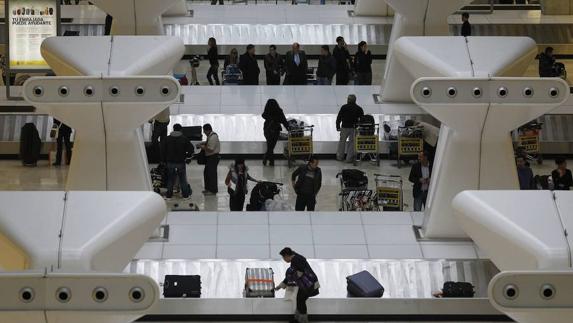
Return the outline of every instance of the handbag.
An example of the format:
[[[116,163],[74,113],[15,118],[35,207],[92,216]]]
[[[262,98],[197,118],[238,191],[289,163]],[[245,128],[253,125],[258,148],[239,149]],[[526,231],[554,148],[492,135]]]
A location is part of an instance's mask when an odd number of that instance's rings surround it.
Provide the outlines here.
[[[61,122],[59,125],[53,124],[53,125],[50,131],[50,138],[57,138],[59,134],[60,126],[61,128]]]
[[[201,150],[197,156],[197,163],[200,165],[205,165],[206,163],[206,155],[204,150],[202,148]]]

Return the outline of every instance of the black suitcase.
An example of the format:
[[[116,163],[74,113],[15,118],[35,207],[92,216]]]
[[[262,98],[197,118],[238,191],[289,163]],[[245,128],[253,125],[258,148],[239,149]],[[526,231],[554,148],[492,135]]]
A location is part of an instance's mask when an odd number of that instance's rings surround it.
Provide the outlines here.
[[[202,141],[202,126],[188,126],[186,127],[182,127],[182,132],[185,137],[191,141]]]
[[[473,298],[475,294],[475,287],[471,283],[463,282],[454,282],[448,281],[450,282],[445,282],[442,291],[442,297],[447,298]]]
[[[346,188],[366,189],[368,185],[368,178],[365,172],[355,169],[343,169],[341,173],[343,183]]]
[[[20,141],[20,157],[24,166],[36,166],[38,161],[40,157],[42,143],[37,129],[34,123],[27,123],[21,128]]]
[[[367,271],[363,271],[356,274],[347,277],[347,290],[350,297],[358,297],[379,298],[383,296],[384,290],[383,286]]]
[[[199,298],[201,295],[201,277],[198,275],[166,275],[165,278],[163,288],[163,294],[165,298]]]

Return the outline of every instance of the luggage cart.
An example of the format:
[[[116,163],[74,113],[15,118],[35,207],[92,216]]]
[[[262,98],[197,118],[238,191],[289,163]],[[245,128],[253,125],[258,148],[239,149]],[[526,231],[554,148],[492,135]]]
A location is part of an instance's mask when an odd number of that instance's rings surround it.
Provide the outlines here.
[[[367,188],[367,182],[362,185],[358,187],[351,187],[346,185],[342,172],[335,176],[340,179],[340,186],[341,190],[339,194],[340,198],[340,211],[379,211],[378,205],[375,200],[375,193],[371,190]]]
[[[380,125],[378,124],[372,124],[358,123],[355,127],[355,139],[354,137],[356,160],[355,158],[354,164],[355,166],[366,157],[370,157],[370,160],[380,167],[380,145],[379,141]]]
[[[304,126],[288,129],[288,139],[287,146],[285,149],[285,156],[288,162],[288,168],[293,167],[292,166],[296,157],[302,158],[306,157],[308,159],[313,153],[313,133],[314,125],[309,126]]]
[[[543,160],[540,149],[540,133],[542,129],[542,123],[535,122],[531,122],[523,126],[518,129],[518,133],[516,151],[516,157],[523,157],[527,161],[536,161],[540,166],[543,162]]]
[[[419,153],[423,151],[423,127],[400,127],[399,130],[398,142],[397,165],[399,169],[401,166],[401,162],[405,157],[409,159],[415,158]]]
[[[404,207],[403,196],[403,181],[401,176],[397,175],[390,175],[374,174],[375,178],[376,192],[376,200],[378,208],[382,208],[383,211],[403,211]]]

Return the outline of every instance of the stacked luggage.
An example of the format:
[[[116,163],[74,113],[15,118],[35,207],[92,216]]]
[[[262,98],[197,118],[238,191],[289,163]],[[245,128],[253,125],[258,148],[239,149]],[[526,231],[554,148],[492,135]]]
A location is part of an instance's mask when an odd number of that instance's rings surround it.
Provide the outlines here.
[[[368,186],[368,178],[365,172],[355,169],[345,169],[339,174],[342,178],[343,188],[361,189],[365,190]]]
[[[167,182],[167,168],[164,163],[160,163],[157,167],[151,169],[150,172],[152,184],[154,192],[158,193],[159,194],[162,188],[166,188]]]
[[[375,120],[373,116],[371,115],[363,115],[359,120],[357,124],[358,135],[363,136],[373,136],[375,133]]]
[[[400,129],[400,137],[409,138],[423,138],[424,130],[423,126],[410,126],[408,127],[404,127]]]
[[[42,142],[37,129],[34,123],[27,123],[21,128],[20,139],[20,157],[22,161],[23,166],[37,166],[37,163],[40,157],[41,149]]]
[[[303,137],[304,135],[304,128],[306,125],[304,121],[296,119],[289,119],[287,121],[289,128],[291,137]]]
[[[244,296],[248,298],[254,298],[258,297],[265,298],[273,298],[275,295],[274,286],[275,288],[274,277],[274,273],[272,268],[247,268],[245,275],[245,283]]]
[[[262,211],[264,207],[267,200],[273,200],[275,196],[280,193],[279,185],[283,185],[279,183],[267,182],[259,182],[254,187],[251,192],[249,203],[246,207],[247,211]]]

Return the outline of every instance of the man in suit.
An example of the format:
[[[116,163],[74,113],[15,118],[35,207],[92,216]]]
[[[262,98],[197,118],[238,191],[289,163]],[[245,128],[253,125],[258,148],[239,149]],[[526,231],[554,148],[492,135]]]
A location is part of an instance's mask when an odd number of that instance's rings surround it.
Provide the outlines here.
[[[420,152],[418,156],[418,162],[412,166],[411,171],[409,177],[409,181],[413,183],[414,211],[422,211],[422,205],[425,209],[430,184],[430,180],[432,171],[432,167],[429,161],[425,152]]]
[[[292,45],[292,50],[287,52],[286,57],[286,75],[284,85],[306,85],[307,81],[307,75],[308,65],[305,52],[300,50],[300,46],[297,42]]]
[[[239,67],[243,75],[242,85],[259,85],[259,77],[260,71],[255,54],[255,45],[249,44],[246,49],[246,52],[240,56],[239,63]]]

